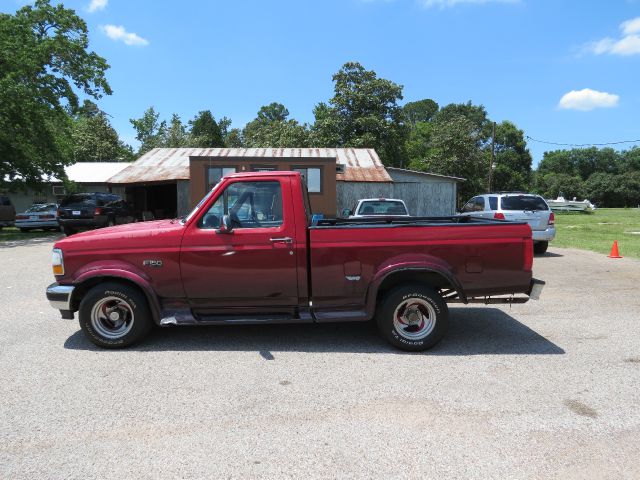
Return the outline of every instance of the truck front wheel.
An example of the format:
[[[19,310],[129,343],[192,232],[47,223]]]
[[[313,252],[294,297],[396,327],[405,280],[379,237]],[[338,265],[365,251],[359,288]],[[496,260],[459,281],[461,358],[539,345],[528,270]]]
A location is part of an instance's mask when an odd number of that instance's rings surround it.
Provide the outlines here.
[[[88,291],[80,303],[79,312],[79,320],[80,326],[91,342],[103,348],[124,348],[136,343],[148,334],[153,325],[150,311],[144,294],[135,288],[127,285],[114,282],[100,283]]]
[[[442,339],[448,327],[448,309],[446,303],[438,293],[431,288],[420,284],[407,284],[396,287],[387,293],[378,307],[376,315],[377,324],[383,336],[392,344],[398,348],[408,351],[422,351],[432,347]]]

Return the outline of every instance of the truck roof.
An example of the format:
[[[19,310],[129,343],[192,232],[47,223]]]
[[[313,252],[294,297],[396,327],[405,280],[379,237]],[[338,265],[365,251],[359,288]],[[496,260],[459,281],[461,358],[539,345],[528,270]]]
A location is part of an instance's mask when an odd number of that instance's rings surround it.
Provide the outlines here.
[[[253,171],[243,172],[238,172],[226,175],[225,177],[231,178],[254,177],[264,177],[277,175],[278,176],[300,176],[301,174],[295,171],[282,171],[274,170],[272,171],[261,171],[257,172]]]

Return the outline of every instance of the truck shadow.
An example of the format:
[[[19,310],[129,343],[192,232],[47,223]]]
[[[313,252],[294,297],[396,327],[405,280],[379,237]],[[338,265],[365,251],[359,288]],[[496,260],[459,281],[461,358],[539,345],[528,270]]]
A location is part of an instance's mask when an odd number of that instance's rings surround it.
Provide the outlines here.
[[[374,322],[285,325],[238,325],[214,327],[191,327],[157,328],[141,343],[129,349],[136,351],[256,351],[266,360],[274,360],[273,352],[334,352],[412,354],[397,350],[386,342],[379,334]],[[429,355],[466,355],[511,354],[545,355],[564,354],[564,350],[500,309],[494,308],[451,308],[450,313],[450,329],[445,339],[433,348],[420,354]],[[64,347],[73,350],[94,350],[108,352],[97,347],[88,341],[82,332],[78,331],[66,340]]]

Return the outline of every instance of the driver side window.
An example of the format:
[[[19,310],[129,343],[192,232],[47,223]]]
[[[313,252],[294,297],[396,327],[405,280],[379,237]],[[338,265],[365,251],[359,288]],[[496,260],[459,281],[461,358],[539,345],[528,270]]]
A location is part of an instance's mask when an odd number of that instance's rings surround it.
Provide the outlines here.
[[[203,215],[198,224],[199,228],[208,229],[218,228],[223,215],[230,215],[232,228],[264,228],[277,227],[283,224],[281,187],[278,181],[266,181],[264,182],[236,182],[228,186],[225,190],[217,199],[207,212]]]

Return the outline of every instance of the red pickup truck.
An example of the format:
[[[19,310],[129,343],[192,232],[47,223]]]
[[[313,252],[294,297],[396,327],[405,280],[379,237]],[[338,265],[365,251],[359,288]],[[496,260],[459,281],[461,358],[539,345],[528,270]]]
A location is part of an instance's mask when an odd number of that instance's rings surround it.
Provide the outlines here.
[[[403,350],[421,351],[435,345],[447,331],[448,302],[519,303],[538,296],[544,282],[532,278],[533,246],[529,224],[466,217],[334,219],[312,222],[306,186],[298,172],[235,173],[224,178],[187,216],[181,219],[129,224],[83,233],[62,239],[53,246],[52,265],[57,282],[47,287],[47,300],[69,320],[77,310],[81,328],[96,345],[109,348],[126,347],[142,339],[153,326],[255,323],[366,321],[375,318],[383,336]]]

